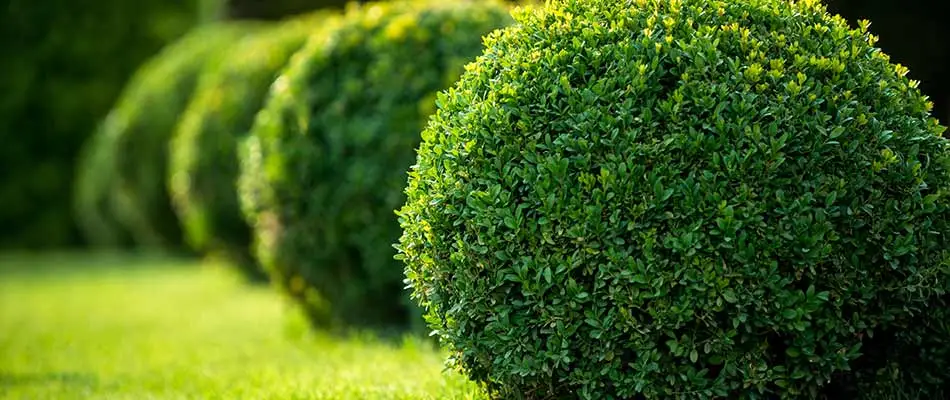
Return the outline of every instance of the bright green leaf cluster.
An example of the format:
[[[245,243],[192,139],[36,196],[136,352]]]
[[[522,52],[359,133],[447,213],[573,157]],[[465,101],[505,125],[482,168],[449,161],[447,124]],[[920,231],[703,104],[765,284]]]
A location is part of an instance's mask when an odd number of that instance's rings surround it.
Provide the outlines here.
[[[165,48],[139,69],[115,106],[90,140],[90,147],[80,166],[77,181],[77,211],[84,226],[91,231],[113,230],[118,233],[123,228],[129,231],[135,243],[151,246],[178,246],[181,242],[181,232],[178,221],[171,208],[165,182],[169,140],[181,114],[191,97],[201,71],[217,52],[228,48],[233,42],[254,29],[253,25],[241,23],[226,23],[198,28]]]
[[[518,13],[516,25],[489,37],[486,50],[453,88],[439,95],[439,109],[424,132],[416,165],[410,172],[407,203],[399,213],[404,233],[398,246],[415,299],[428,310],[427,321],[452,351],[454,364],[507,398],[868,398],[944,398],[950,381],[948,288],[950,264],[950,151],[925,97],[874,44],[866,25],[854,30],[814,0],[551,0],[544,8]]]
[[[411,165],[425,120],[435,110],[435,93],[450,86],[463,71],[463,67],[482,51],[482,36],[511,22],[507,7],[497,2],[430,1],[387,2],[348,8],[341,20],[327,34],[317,36],[292,58],[291,65],[275,82],[267,104],[258,116],[242,151],[242,174],[239,182],[242,207],[255,231],[257,256],[274,281],[304,306],[314,323],[368,327],[404,327],[415,319],[404,285],[401,265],[394,260],[393,244],[401,232],[392,212],[404,202],[405,170]]]
[[[288,20],[250,35],[220,54],[220,59],[210,64],[201,75],[195,94],[183,114],[171,143],[168,186],[174,208],[181,221],[186,240],[191,247],[201,252],[221,254],[238,266],[252,279],[260,279],[264,276],[249,254],[251,233],[240,211],[236,186],[239,169],[236,149],[239,141],[250,129],[257,111],[263,106],[269,88],[290,58],[325,21],[327,13],[317,13]]]

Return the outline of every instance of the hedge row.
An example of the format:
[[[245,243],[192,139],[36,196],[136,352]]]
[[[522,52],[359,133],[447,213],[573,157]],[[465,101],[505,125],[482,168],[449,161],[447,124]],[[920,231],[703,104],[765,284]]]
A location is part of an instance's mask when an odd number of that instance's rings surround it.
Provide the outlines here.
[[[269,88],[291,56],[303,45],[314,30],[326,22],[327,15],[322,13],[296,18],[258,32],[232,46],[202,72],[196,92],[180,119],[171,144],[168,186],[176,212],[180,218],[187,242],[191,248],[206,253],[218,253],[240,267],[254,279],[264,278],[250,254],[251,231],[241,214],[235,183],[239,172],[236,147],[239,139],[247,133],[257,112],[262,106]]]
[[[105,244],[131,241],[144,246],[177,247],[183,243],[199,253],[225,255],[252,279],[265,278],[248,248],[256,236],[259,255],[271,276],[304,304],[316,321],[330,319],[357,325],[409,325],[411,310],[402,281],[402,272],[391,245],[400,234],[392,213],[402,201],[403,172],[411,163],[421,126],[435,107],[434,94],[454,82],[464,66],[481,51],[481,36],[512,21],[503,3],[434,2],[397,2],[362,6],[354,4],[344,13],[318,13],[275,23],[223,23],[194,32],[163,51],[142,68],[87,146],[80,168],[76,207],[87,236]],[[265,153],[265,164],[310,169],[321,175],[321,181],[268,182],[273,176],[256,177],[265,167],[246,167],[245,187],[263,185],[283,197],[259,204],[251,191],[245,191],[245,208],[275,215],[313,206],[312,212],[325,215],[321,220],[281,221],[315,234],[274,244],[269,239],[271,225],[261,224],[258,212],[242,213],[236,186],[240,170],[236,147],[254,127],[254,138],[264,138],[289,123],[307,123],[305,138],[336,156],[315,160]],[[286,248],[312,241],[315,245],[307,250],[284,252]],[[276,129],[271,123],[276,114],[284,119]],[[286,191],[309,194],[289,198]],[[347,173],[341,165],[353,166]]]
[[[926,399],[950,396],[950,145],[916,84],[877,47],[865,21],[853,28],[813,0],[549,0],[544,6],[521,9],[512,20],[504,3],[412,1],[350,6],[344,13],[267,28],[218,28],[216,35],[189,37],[150,65],[103,127],[98,142],[111,156],[89,156],[107,163],[104,195],[92,189],[84,204],[118,210],[116,221],[140,241],[174,243],[179,228],[170,203],[184,223],[188,243],[203,252],[223,252],[253,268],[248,245],[269,279],[304,308],[316,326],[421,329],[419,312],[452,354],[451,363],[501,398],[791,398]]]
[[[215,58],[215,54],[252,30],[250,24],[222,23],[199,28],[165,48],[137,71],[114,108],[105,119],[87,146],[78,169],[76,196],[77,215],[88,239],[106,244],[113,243],[128,232],[136,243],[147,246],[178,246],[182,241],[179,224],[170,206],[165,188],[168,142],[179,117],[193,94],[201,70]]]
[[[410,166],[423,124],[435,107],[435,93],[454,83],[465,65],[481,52],[481,36],[511,22],[506,5],[495,2],[452,2],[432,1],[383,3],[350,7],[333,29],[309,42],[275,84],[270,100],[260,114],[244,148],[241,182],[242,203],[257,235],[257,256],[275,282],[305,307],[315,324],[326,326],[400,327],[420,320],[404,289],[402,269],[391,246],[399,236],[399,227],[392,213],[404,200],[405,170]]]

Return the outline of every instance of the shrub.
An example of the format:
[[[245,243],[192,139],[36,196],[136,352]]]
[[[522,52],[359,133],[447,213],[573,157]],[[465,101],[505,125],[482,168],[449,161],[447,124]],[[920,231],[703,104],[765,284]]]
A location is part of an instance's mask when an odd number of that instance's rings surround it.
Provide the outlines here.
[[[122,128],[118,125],[123,122],[117,113],[112,113],[102,121],[96,132],[83,144],[77,164],[74,193],[74,211],[77,223],[87,243],[95,247],[113,248],[120,247],[127,247],[134,244],[130,231],[123,226],[113,211],[110,194],[117,175],[113,164],[115,147],[115,134]]]
[[[138,71],[98,133],[101,138],[90,139],[96,144],[109,147],[104,154],[92,158],[109,167],[83,166],[83,172],[92,175],[79,180],[92,187],[88,189],[78,189],[81,195],[77,202],[89,209],[88,215],[111,215],[130,232],[136,242],[148,246],[176,246],[182,243],[179,224],[172,211],[165,185],[169,141],[181,113],[192,95],[199,73],[219,50],[227,49],[230,44],[247,33],[256,29],[256,25],[240,23],[221,23],[197,29],[164,49],[150,60]]]
[[[366,2],[361,0],[271,0],[264,2],[257,0],[229,0],[227,6],[227,13],[230,18],[241,19],[279,19],[289,15],[294,15],[318,9],[340,9],[350,2]]]
[[[322,22],[324,14],[315,14],[286,21],[248,37],[222,55],[223,59],[214,63],[202,73],[196,93],[183,115],[172,141],[169,163],[169,188],[175,210],[181,221],[187,243],[197,251],[223,254],[253,279],[263,279],[263,274],[249,256],[250,229],[245,222],[239,208],[236,182],[239,170],[236,148],[239,139],[250,129],[254,117],[263,104],[268,89],[290,57]]]
[[[107,0],[88,3],[63,0],[49,0],[39,3],[27,0],[4,1],[0,15],[0,48],[3,54],[0,64],[0,144],[0,227],[0,248],[45,248],[80,244],[81,240],[71,205],[75,161],[82,143],[95,129],[97,121],[107,113],[126,80],[140,63],[164,44],[181,35],[197,22],[195,0],[172,2],[156,0],[135,1]]]
[[[316,36],[294,57],[292,63],[275,84],[270,99],[258,117],[242,153],[241,204],[255,230],[257,256],[274,281],[300,302],[316,325],[386,328],[406,326],[412,315],[399,264],[391,245],[400,235],[393,211],[403,202],[404,170],[411,164],[424,120],[434,109],[434,93],[449,86],[462,71],[462,66],[481,51],[481,36],[509,22],[507,8],[496,2],[396,2],[350,7],[337,25],[325,35]]]
[[[425,131],[409,180],[407,204],[398,212],[404,232],[398,246],[415,299],[428,310],[427,321],[453,353],[452,363],[496,392],[518,398],[811,398],[846,393],[867,398],[902,398],[893,393],[935,398],[947,381],[947,274],[950,263],[950,152],[926,100],[900,66],[890,64],[865,28],[850,29],[841,18],[829,15],[817,1],[553,0],[535,11],[519,12],[514,26],[486,39],[486,50],[451,89],[439,96],[439,108]],[[876,374],[893,373],[887,382]]]

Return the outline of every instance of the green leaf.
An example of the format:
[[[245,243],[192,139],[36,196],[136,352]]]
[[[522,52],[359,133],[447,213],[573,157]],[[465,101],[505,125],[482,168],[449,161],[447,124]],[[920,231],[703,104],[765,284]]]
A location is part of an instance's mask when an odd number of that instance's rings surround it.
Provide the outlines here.
[[[734,304],[738,301],[734,292],[730,289],[726,289],[722,294],[722,297],[728,302],[732,304]]]
[[[672,339],[666,341],[666,345],[669,347],[672,354],[678,354],[679,352],[679,344],[676,340]]]
[[[833,129],[832,130],[829,136],[829,139],[835,139],[839,137],[844,133],[845,129],[845,128],[841,126],[838,126]]]

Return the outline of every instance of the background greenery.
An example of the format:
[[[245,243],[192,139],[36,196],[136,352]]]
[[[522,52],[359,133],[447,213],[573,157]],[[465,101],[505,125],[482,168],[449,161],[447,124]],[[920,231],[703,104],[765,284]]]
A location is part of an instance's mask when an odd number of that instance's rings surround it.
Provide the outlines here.
[[[0,247],[52,247],[78,244],[80,240],[75,225],[70,201],[73,178],[73,164],[80,146],[111,106],[126,80],[142,61],[157,51],[164,43],[176,38],[201,20],[195,0],[172,2],[161,0],[130,1],[108,0],[91,3],[62,0],[44,1],[12,0],[4,4],[0,24],[0,50],[5,54],[0,65],[0,153],[0,227]]]
[[[0,93],[0,180],[0,248],[49,248],[86,245],[78,229],[71,201],[74,179],[74,163],[84,142],[113,105],[127,80],[143,61],[196,25],[222,18],[275,19],[305,10],[343,6],[342,0],[183,0],[179,1],[147,0],[139,1],[105,0],[88,3],[65,0],[10,0],[0,5]]]

